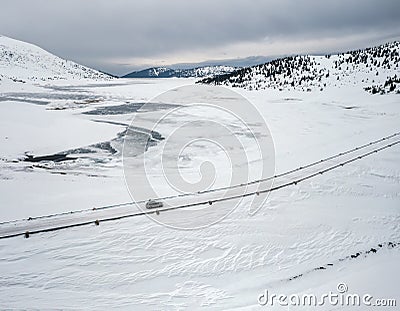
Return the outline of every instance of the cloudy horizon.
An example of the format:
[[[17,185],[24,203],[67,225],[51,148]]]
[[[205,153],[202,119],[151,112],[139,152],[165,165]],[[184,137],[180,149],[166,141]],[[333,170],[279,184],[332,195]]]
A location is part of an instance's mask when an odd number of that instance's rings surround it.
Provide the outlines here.
[[[166,66],[224,60],[237,60],[253,56],[272,57],[276,56],[309,53],[319,54],[361,48],[394,40],[400,38],[400,2],[396,0],[379,1],[375,0],[327,1],[307,0],[293,4],[289,0],[277,1],[239,1],[225,0],[215,1],[207,0],[197,1],[173,0],[169,1],[149,0],[140,3],[121,0],[108,1],[104,0],[85,1],[73,0],[66,1],[36,0],[6,0],[2,2],[0,13],[0,34],[35,44],[61,57],[107,72],[118,75],[152,66]]]

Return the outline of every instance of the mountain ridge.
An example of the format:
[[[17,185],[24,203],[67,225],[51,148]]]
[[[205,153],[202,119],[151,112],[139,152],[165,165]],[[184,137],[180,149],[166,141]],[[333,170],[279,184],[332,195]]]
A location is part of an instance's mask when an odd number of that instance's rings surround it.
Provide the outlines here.
[[[166,67],[153,67],[137,71],[134,71],[123,76],[120,78],[170,78],[174,77],[179,78],[188,78],[190,77],[199,78],[221,74],[229,73],[234,71],[240,68],[236,67],[219,65],[215,66],[204,66],[192,68],[184,69],[177,69]]]
[[[328,54],[324,56],[301,55],[279,58],[263,64],[239,69],[231,73],[205,78],[196,83],[209,84],[243,88],[249,90],[255,90],[271,88],[280,90],[291,89],[303,91],[322,90],[328,86],[340,87],[347,85],[360,85],[367,91],[375,94],[396,93],[400,93],[400,70],[399,66],[400,60],[400,41],[395,41],[364,49],[360,49],[337,54]]]

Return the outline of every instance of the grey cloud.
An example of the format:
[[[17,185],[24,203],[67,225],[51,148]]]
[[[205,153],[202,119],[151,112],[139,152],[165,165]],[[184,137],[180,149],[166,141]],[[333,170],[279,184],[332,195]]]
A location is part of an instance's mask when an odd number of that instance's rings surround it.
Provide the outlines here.
[[[35,0],[3,0],[1,4],[0,17],[0,33],[36,44],[58,55],[99,68],[115,72],[128,69],[117,64],[127,58],[163,58],[167,59],[169,55],[184,52],[199,52],[217,47],[223,48],[228,45],[243,42],[256,42],[267,39],[271,41],[318,39],[327,36],[338,37],[353,34],[371,32],[383,37],[400,29],[400,2],[396,0],[322,0],[289,1],[239,0],[149,0],[138,1],[120,0]],[[253,51],[248,51],[249,57]]]

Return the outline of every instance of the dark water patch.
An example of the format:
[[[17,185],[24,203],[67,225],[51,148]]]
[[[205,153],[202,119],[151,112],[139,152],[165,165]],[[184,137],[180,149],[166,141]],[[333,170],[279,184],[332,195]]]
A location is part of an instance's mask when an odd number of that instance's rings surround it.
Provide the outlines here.
[[[73,157],[69,157],[68,154],[54,154],[52,155],[36,156],[30,155],[26,155],[26,157],[24,159],[25,162],[39,162],[46,161],[59,162],[75,160],[78,158]]]
[[[65,92],[84,93],[88,93],[88,90],[83,89],[84,85],[65,86],[55,86],[49,85],[51,86],[43,86],[43,88],[58,92]]]
[[[82,113],[88,115],[117,115],[134,113],[139,112],[148,112],[162,110],[170,109],[181,106],[176,104],[154,103],[137,102],[133,103],[128,103],[120,105],[98,107],[92,110]]]
[[[24,158],[19,161],[34,163],[37,163],[32,165],[37,166],[37,165],[50,171],[59,171],[60,165],[47,166],[47,162],[60,163],[67,161],[71,161],[79,159],[79,161],[74,162],[74,170],[78,167],[88,167],[92,165],[100,165],[107,164],[114,159],[121,155],[124,144],[130,145],[124,156],[135,157],[147,151],[150,147],[155,146],[164,138],[161,133],[143,128],[137,127],[134,128],[126,126],[124,130],[117,134],[115,138],[109,141],[100,142],[87,146],[62,151],[54,154],[46,155],[34,155],[26,153]],[[71,166],[68,166],[69,175]],[[64,174],[64,168],[63,172],[58,174]]]
[[[354,106],[342,106],[340,107],[346,110],[358,109],[360,107]]]
[[[65,175],[67,175],[67,172],[63,172],[61,171],[59,172],[51,172],[51,174]]]
[[[112,154],[114,154],[118,153],[118,150],[117,150],[112,146],[110,141],[106,141],[108,142],[102,142],[97,144],[91,145],[95,148],[101,149],[107,151]]]
[[[149,83],[105,83],[103,84],[83,84],[79,85],[61,86],[44,86],[44,89],[45,88],[57,91],[72,92],[87,92],[86,88],[87,89],[100,88],[104,87],[108,87],[123,86],[133,84],[151,84]]]
[[[361,107],[355,106],[339,106],[339,107],[344,109],[347,110],[357,109]]]
[[[126,131],[122,138],[125,145],[124,152],[124,156],[129,157],[134,157],[143,153],[147,151],[151,147],[156,146],[160,141],[166,139],[159,132],[153,131],[147,129],[136,127],[131,126]]]
[[[131,104],[126,104],[114,106],[111,106],[99,107],[93,110],[85,112],[83,112],[83,114],[88,115],[112,115],[127,114],[136,112],[146,103],[129,103]]]
[[[152,103],[146,103],[146,105],[141,108],[139,112],[148,112],[155,111],[172,109],[174,108],[181,107],[182,105],[170,103],[154,103],[150,102]]]
[[[89,174],[82,172],[76,172],[56,171],[50,171],[50,174],[57,175],[64,175],[75,176],[85,176],[91,178],[109,178],[109,176],[102,174]]]
[[[93,119],[92,121],[94,122],[103,123],[115,125],[118,125],[123,126],[127,128],[129,127],[129,124],[113,121],[105,120],[101,120]]]
[[[96,151],[88,147],[81,147],[83,148],[78,148],[69,150],[64,153],[68,154],[87,154],[96,153]]]
[[[102,102],[105,100],[102,98],[89,98],[91,99],[87,99],[82,101],[76,101],[73,103],[81,105],[86,105],[98,103]]]
[[[143,128],[137,127],[129,127],[125,124],[109,121],[95,120],[96,122],[117,123],[116,125],[124,125],[126,130],[119,132],[115,138],[110,141],[101,142],[84,147],[72,149],[62,152],[62,154],[75,155],[86,155],[86,158],[90,158],[97,163],[105,163],[109,161],[108,155],[117,156],[122,152],[123,145],[125,144],[129,145],[129,150],[126,154],[132,157],[136,156],[148,150],[150,147],[155,146],[164,138],[161,133]]]
[[[158,140],[158,141],[166,139],[158,132],[153,130],[151,130],[144,128],[132,126],[129,127],[129,132],[127,133],[131,132],[134,134],[144,134],[148,136],[152,139]]]
[[[85,101],[94,101],[103,100],[103,98],[98,96],[86,94],[66,93],[48,93],[20,92],[14,93],[4,93],[0,98],[4,97],[7,98],[13,98],[13,100],[64,100]]]
[[[21,98],[11,97],[5,96],[1,96],[0,98],[0,102],[5,101],[10,101],[27,103],[39,105],[46,105],[50,103],[49,101],[38,100]]]

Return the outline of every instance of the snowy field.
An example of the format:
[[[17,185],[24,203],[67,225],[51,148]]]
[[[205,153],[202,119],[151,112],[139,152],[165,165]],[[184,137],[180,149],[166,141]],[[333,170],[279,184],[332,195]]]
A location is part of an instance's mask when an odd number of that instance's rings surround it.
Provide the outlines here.
[[[283,307],[259,306],[258,297],[266,291],[277,294],[311,293],[319,296],[335,290],[338,283],[346,283],[349,293],[369,294],[375,298],[394,298],[400,304],[399,286],[400,198],[400,144],[294,186],[272,192],[258,213],[250,217],[244,200],[225,220],[205,229],[184,231],[167,228],[144,216],[33,235],[28,240],[21,236],[0,241],[0,309],[74,310],[78,309],[95,310],[181,310],[185,309],[242,310],[270,309],[275,310],[310,310],[310,307]],[[121,79],[103,82],[83,81],[55,81],[41,86],[3,81],[0,89],[0,233],[20,224],[6,222],[44,215],[97,208],[131,201],[124,177],[122,155],[123,133],[132,120],[139,105],[172,88],[194,84],[194,79],[166,79],[126,80]],[[249,91],[234,89],[253,103],[266,121],[274,141],[276,173],[281,173],[373,141],[400,131],[400,115],[399,94],[373,95],[353,86],[332,87],[320,91],[270,90]],[[61,153],[74,159],[69,161],[23,162],[25,155],[41,156]],[[161,142],[149,147],[148,156],[156,155]],[[341,310],[347,307],[326,305],[317,310]],[[198,158],[217,157],[206,149]],[[396,307],[368,307],[372,310],[396,310]],[[117,213],[129,211],[133,206],[127,205]],[[141,144],[143,139],[139,131],[135,139]],[[195,161],[187,166],[194,171],[197,165]],[[166,108],[160,105],[154,107],[155,112]],[[361,306],[346,309],[366,310]]]

